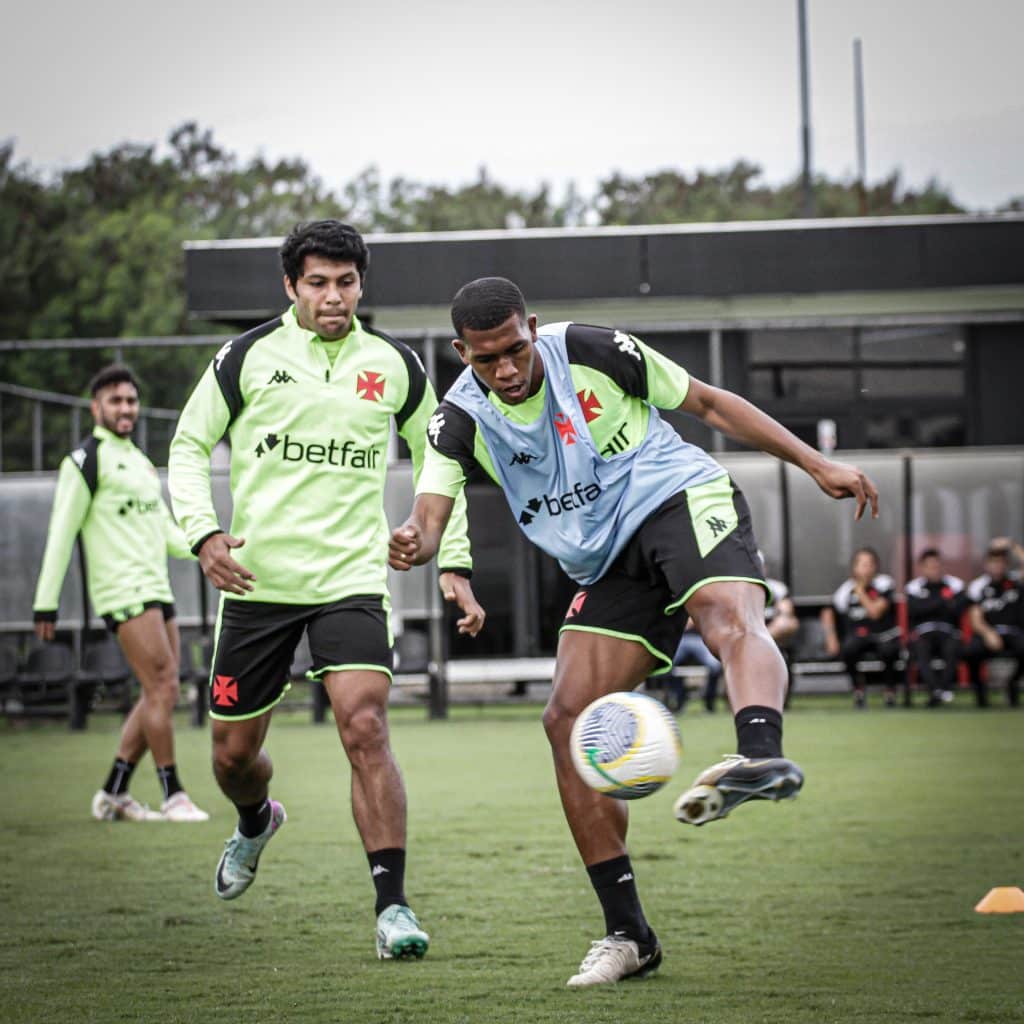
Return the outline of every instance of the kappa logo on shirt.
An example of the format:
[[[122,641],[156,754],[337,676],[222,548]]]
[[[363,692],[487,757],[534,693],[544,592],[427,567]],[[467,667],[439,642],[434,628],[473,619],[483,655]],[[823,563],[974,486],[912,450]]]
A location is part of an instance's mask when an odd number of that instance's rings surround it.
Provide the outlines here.
[[[87,456],[86,452],[82,447],[74,450],[70,453],[70,457],[79,469],[82,469]]]
[[[621,331],[615,331],[613,341],[622,353],[630,356],[637,361],[642,361],[641,355],[634,340],[628,335]]]
[[[229,339],[221,348],[215,356],[214,361],[216,370],[219,371],[225,358],[230,353],[234,339]]]
[[[427,433],[435,447],[438,443],[439,437],[441,431],[445,425],[445,415],[439,412],[432,415],[428,423]]]
[[[295,383],[298,381],[286,371],[280,370],[276,370],[267,382],[268,385],[274,384]]]

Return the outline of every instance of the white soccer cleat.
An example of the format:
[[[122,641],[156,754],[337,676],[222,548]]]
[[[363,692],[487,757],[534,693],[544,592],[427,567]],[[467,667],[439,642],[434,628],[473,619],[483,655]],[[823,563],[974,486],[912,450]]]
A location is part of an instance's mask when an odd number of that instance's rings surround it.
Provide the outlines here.
[[[137,822],[162,820],[162,815],[137,801],[127,793],[112,795],[101,789],[92,797],[91,814],[94,819],[100,821],[130,821]]]
[[[698,826],[727,816],[734,807],[751,799],[778,800],[794,798],[802,787],[804,780],[803,772],[796,764],[785,758],[748,758],[738,754],[731,754],[698,775],[692,786],[677,799],[674,808],[676,818],[681,822]]]
[[[253,883],[261,853],[269,841],[287,820],[284,805],[271,800],[271,820],[264,832],[255,837],[245,837],[236,828],[232,837],[227,840],[215,874],[215,892],[221,899],[230,900],[238,897]]]
[[[209,814],[197,807],[184,791],[178,791],[161,804],[161,815],[163,820],[173,822],[204,822],[209,820]]]
[[[376,940],[376,951],[379,959],[420,959],[426,954],[429,944],[429,935],[421,929],[417,918],[409,907],[401,904],[392,904],[383,910],[377,919]]]
[[[591,948],[581,963],[579,972],[567,980],[567,987],[574,988],[613,983],[631,978],[643,978],[654,972],[662,963],[662,950],[656,938],[642,953],[638,942],[618,935],[609,935],[592,943]]]

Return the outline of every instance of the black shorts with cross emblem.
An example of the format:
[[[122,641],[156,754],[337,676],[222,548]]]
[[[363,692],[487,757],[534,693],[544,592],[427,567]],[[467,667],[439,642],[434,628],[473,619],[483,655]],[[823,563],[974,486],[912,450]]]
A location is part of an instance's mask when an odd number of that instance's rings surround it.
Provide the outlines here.
[[[290,686],[291,667],[295,652],[305,630],[313,663],[307,677],[315,681],[331,671],[372,670],[392,678],[393,646],[388,599],[381,595],[357,595],[320,605],[295,605],[223,598],[220,605],[210,681],[210,718],[238,721],[262,715],[281,701]]]
[[[620,637],[640,643],[661,663],[653,674],[668,672],[687,619],[685,604],[695,591],[709,582],[744,581],[763,587],[768,601],[771,595],[763,576],[746,499],[727,475],[677,493],[656,509],[642,524],[601,579],[577,591],[560,630],[576,630]]]

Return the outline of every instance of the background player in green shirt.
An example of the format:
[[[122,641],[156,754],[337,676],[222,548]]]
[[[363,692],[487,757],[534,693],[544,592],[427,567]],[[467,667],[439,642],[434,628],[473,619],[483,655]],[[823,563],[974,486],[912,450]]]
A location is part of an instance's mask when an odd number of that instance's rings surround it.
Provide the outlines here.
[[[426,425],[437,401],[419,359],[407,345],[362,325],[356,315],[370,253],[358,232],[335,220],[297,226],[281,247],[285,289],[294,306],[277,318],[227,343],[213,360],[185,406],[170,451],[170,489],[175,512],[208,578],[222,591],[211,682],[214,769],[219,786],[238,809],[240,819],[215,872],[215,891],[221,899],[234,899],[251,886],[262,850],[286,819],[284,807],[267,795],[273,764],[263,747],[273,708],[285,694],[295,648],[305,631],[314,663],[310,675],[325,685],[351,769],[352,808],[376,888],[377,954],[384,959],[424,956],[429,941],[405,899],[406,795],[390,746],[386,716],[393,657],[387,586],[388,528],[382,505],[391,421],[409,444],[417,477],[426,443]],[[441,545],[442,590],[464,608],[461,630],[476,634],[484,617],[468,586],[471,565],[463,501]],[[226,432],[230,439],[233,510],[230,534],[222,531],[212,504],[209,477],[210,450]]]
[[[184,535],[169,515],[155,468],[130,439],[139,414],[138,383],[129,368],[115,364],[100,371],[90,383],[94,433],[61,462],[47,540],[34,602],[35,632],[43,642],[54,639],[60,593],[76,537],[81,532],[86,554],[88,588],[94,607],[117,637],[143,692],[123,724],[117,756],[106,782],[93,798],[92,815],[99,820],[131,820],[205,821],[209,815],[197,808],[180,785],[175,764],[172,714],[179,695],[179,637],[167,568],[167,557],[192,558]],[[132,772],[147,749],[153,754],[164,797],[161,813],[151,812],[128,793]]]
[[[606,935],[595,943],[568,985],[580,987],[647,975],[661,963],[662,949],[642,910],[626,845],[627,807],[588,788],[572,767],[568,739],[583,708],[605,694],[634,688],[649,675],[668,670],[688,614],[725,669],[739,751],[701,773],[675,805],[678,820],[697,826],[718,819],[749,799],[783,799],[797,795],[804,773],[782,754],[782,709],[787,677],[785,664],[764,623],[767,591],[745,500],[721,466],[662,422],[657,408],[685,411],[744,444],[774,454],[804,469],[831,498],[855,497],[857,519],[869,504],[877,515],[877,491],[860,470],[828,460],[741,397],[692,379],[682,368],[622,331],[567,322],[538,327],[515,283],[503,278],[483,278],[465,285],[453,299],[454,345],[467,368],[447,393],[429,425],[430,447],[410,518],[392,533],[391,564],[398,569],[430,559],[469,469],[478,464],[501,486],[526,536],[554,556],[579,586],[560,633],[552,692],[544,716],[564,812],[604,914]]]

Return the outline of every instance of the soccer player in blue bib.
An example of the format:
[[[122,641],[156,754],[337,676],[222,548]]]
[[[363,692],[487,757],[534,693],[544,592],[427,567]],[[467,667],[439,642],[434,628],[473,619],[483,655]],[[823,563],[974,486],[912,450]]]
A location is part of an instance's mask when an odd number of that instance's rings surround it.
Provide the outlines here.
[[[570,731],[581,710],[603,694],[632,689],[651,674],[667,671],[689,615],[709,647],[724,665],[739,751],[702,772],[674,806],[679,820],[696,826],[722,817],[750,798],[779,800],[797,795],[804,773],[782,753],[782,714],[787,668],[765,625],[766,586],[745,500],[722,467],[702,449],[687,443],[661,419],[657,409],[681,410],[748,446],[771,453],[804,469],[831,498],[855,497],[858,520],[868,505],[877,516],[878,494],[872,482],[858,469],[828,460],[741,397],[693,379],[682,368],[625,332],[573,323],[538,326],[516,284],[493,276],[465,284],[453,300],[454,345],[466,367],[428,423],[429,443],[411,516],[391,534],[390,564],[399,570],[432,558],[469,470],[478,464],[503,488],[515,518],[528,538],[556,559],[579,586],[561,628],[552,693],[544,717],[565,816],[605,914],[606,936],[594,944],[568,986],[579,987],[646,975],[661,963],[662,949],[641,908],[626,844],[627,806],[589,789],[574,771],[569,752]]]

